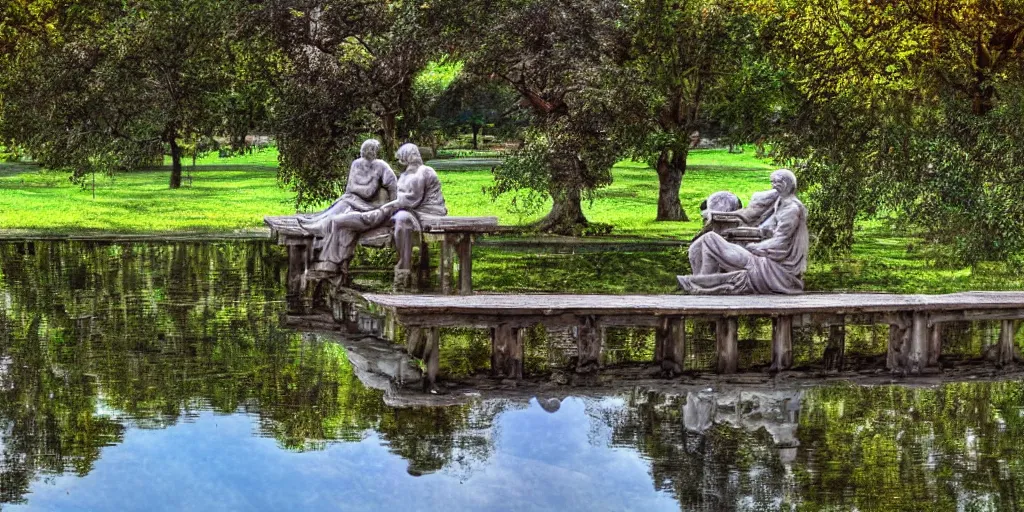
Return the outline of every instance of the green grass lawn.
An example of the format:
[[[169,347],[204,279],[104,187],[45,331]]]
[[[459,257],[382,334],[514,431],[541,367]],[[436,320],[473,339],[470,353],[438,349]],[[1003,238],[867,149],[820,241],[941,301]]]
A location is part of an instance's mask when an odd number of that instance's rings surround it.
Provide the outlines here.
[[[280,188],[276,180],[276,151],[270,150],[226,159],[212,155],[199,159],[197,168],[187,167],[192,182],[179,190],[168,190],[169,168],[97,176],[95,191],[70,183],[66,174],[43,171],[30,164],[0,164],[0,235],[205,234],[256,233],[263,229],[262,216],[294,213],[293,194]],[[690,222],[654,222],[658,183],[654,171],[640,162],[622,161],[613,170],[614,182],[584,205],[589,220],[614,225],[612,236],[653,240],[688,240],[700,227],[697,205],[713,191],[732,190],[745,200],[755,191],[766,189],[773,165],[755,158],[751,149],[742,154],[730,154],[723,150],[692,151],[680,196]],[[912,249],[911,239],[893,235],[881,222],[861,222],[854,252],[847,258],[813,259],[807,275],[808,289],[880,290],[894,292],[942,292],[972,289],[1024,289],[1024,276],[1009,264],[991,264],[972,269],[945,269],[934,266],[926,254]],[[489,168],[474,170],[457,165],[439,172],[451,214],[463,216],[497,215],[503,224],[525,224],[545,214],[547,205],[529,217],[508,213],[509,196],[492,201],[482,190],[493,183]],[[630,284],[629,290],[674,290],[670,276],[685,270],[685,250],[667,249],[668,253],[652,253],[637,278],[653,280],[646,285]],[[623,260],[583,257],[576,265],[598,265],[599,272],[629,273],[642,255],[623,253]],[[563,274],[567,283],[553,283],[554,288],[571,290],[575,274],[562,272],[565,263],[558,256],[550,256],[552,279]],[[503,254],[488,257],[485,249],[479,266],[519,264],[519,256]],[[542,264],[530,259],[530,267]]]
[[[169,168],[96,176],[95,199],[91,181],[84,188],[69,181],[66,174],[40,170],[29,164],[0,164],[0,230],[10,233],[30,231],[52,234],[89,233],[156,233],[179,232],[215,233],[247,231],[263,227],[262,216],[294,213],[293,195],[279,187],[276,178],[276,150],[270,150],[223,159],[212,153],[197,160],[197,166],[186,165],[186,174],[192,181],[179,190],[168,190]],[[754,191],[766,188],[771,166],[752,157],[752,150],[742,154],[729,154],[723,150],[693,151],[691,160],[693,168],[684,179],[682,201],[693,221],[686,223],[654,223],[657,195],[657,178],[652,169],[641,163],[623,161],[614,168],[614,182],[585,204],[585,212],[592,221],[614,225],[613,235],[654,238],[687,238],[700,227],[697,206],[710,192],[729,188],[745,198]],[[485,169],[439,171],[451,215],[472,216],[497,215],[504,224],[525,224],[544,215],[547,205],[529,217],[508,213],[511,196],[492,201],[482,190],[493,183],[489,168]]]

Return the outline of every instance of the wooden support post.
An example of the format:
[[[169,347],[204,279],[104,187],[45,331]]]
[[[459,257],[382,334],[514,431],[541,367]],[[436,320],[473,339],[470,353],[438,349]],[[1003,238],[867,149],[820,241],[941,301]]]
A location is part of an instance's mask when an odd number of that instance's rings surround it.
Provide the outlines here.
[[[663,317],[660,324],[655,331],[655,353],[654,357],[656,364],[659,364],[664,374],[669,377],[682,374],[686,355],[685,318],[679,317]]]
[[[492,343],[491,360],[491,373],[493,377],[504,377],[506,374],[510,350],[511,335],[512,328],[507,324],[501,324],[491,329],[491,339]]]
[[[457,249],[459,264],[459,293],[463,295],[468,295],[472,293],[472,234],[466,233],[460,237],[457,245]]]
[[[927,366],[928,360],[929,334],[927,326],[927,314],[923,312],[915,312],[912,317],[909,350],[906,361],[907,369],[913,374],[918,374]]]
[[[772,358],[772,362],[769,371],[776,372],[792,368],[792,328],[793,320],[792,316],[780,316],[773,319]]]
[[[288,261],[286,291],[286,297],[289,312],[296,313],[302,313],[304,309],[303,299],[305,286],[306,252],[307,245],[287,245]]]
[[[325,281],[324,286],[328,295],[332,318],[337,323],[342,324],[348,327],[351,319],[351,311],[352,305],[343,291],[345,280],[344,276],[336,276]]]
[[[577,330],[577,340],[578,356],[576,372],[580,374],[585,374],[594,373],[600,368],[600,357],[602,345],[601,330],[593,316],[585,316],[578,319]]]
[[[437,393],[436,383],[439,371],[439,328],[435,327],[427,328],[426,338],[426,348],[424,358],[427,368],[427,377],[424,381],[424,392]]]
[[[887,350],[886,367],[893,372],[903,372],[906,370],[907,358],[907,353],[909,349],[910,326],[905,323],[902,318],[896,318],[894,323],[890,324]]]
[[[829,324],[829,330],[828,341],[823,356],[823,363],[826,371],[842,371],[845,359],[845,349],[846,325],[844,319],[843,323]]]
[[[655,328],[655,345],[653,355],[653,361],[655,364],[660,366],[664,359],[664,346],[667,336],[666,336],[668,317],[659,319],[659,323]]]
[[[739,355],[738,350],[738,322],[736,317],[725,317],[716,321],[717,368],[718,373],[728,374],[737,372]]]
[[[508,347],[508,356],[506,359],[506,373],[508,377],[520,381],[523,377],[523,367],[525,347],[524,345],[525,329],[521,328],[511,328],[506,346]]]
[[[928,366],[939,366],[939,357],[941,353],[942,335],[942,324],[940,323],[931,324],[929,336],[928,359]]]
[[[441,241],[439,269],[439,276],[442,295],[449,295],[453,293],[453,262],[455,249],[454,245],[454,241],[451,235],[445,234]]]
[[[420,249],[417,282],[417,287],[420,292],[424,291],[429,288],[430,276],[430,259],[429,244],[422,233],[421,236]]]
[[[409,355],[415,358],[422,358],[426,349],[426,339],[423,334],[423,330],[419,327],[408,327],[406,335],[406,348]]]
[[[1017,323],[1013,320],[1002,320],[996,352],[996,364],[1000,367],[1013,363],[1015,352],[1015,336],[1017,328]]]

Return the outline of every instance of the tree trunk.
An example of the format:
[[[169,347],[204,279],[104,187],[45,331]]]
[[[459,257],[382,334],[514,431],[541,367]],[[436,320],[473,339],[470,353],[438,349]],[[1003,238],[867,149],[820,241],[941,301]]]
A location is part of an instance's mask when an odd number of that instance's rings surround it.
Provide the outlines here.
[[[474,150],[478,149],[478,134],[480,130],[480,126],[473,123],[472,128],[472,132],[473,136],[472,141],[472,147]]]
[[[383,153],[382,157],[386,160],[392,158],[397,150],[397,126],[396,113],[391,112],[381,115],[381,121],[383,130],[382,137],[382,145]]]
[[[178,145],[176,139],[176,134],[173,130],[169,132],[168,139],[172,161],[172,170],[170,180],[170,189],[176,189],[180,188],[182,179],[182,165],[181,161],[182,153],[181,149]]]
[[[586,226],[588,222],[582,211],[582,200],[581,191],[576,187],[569,187],[564,190],[551,192],[553,200],[552,208],[547,216],[538,223],[537,227],[542,231],[565,235],[578,235],[581,228]]]
[[[682,180],[686,170],[686,161],[688,150],[673,150],[664,149],[659,156],[656,168],[659,180],[659,194],[656,221],[688,221],[688,217],[682,208],[679,196]]]

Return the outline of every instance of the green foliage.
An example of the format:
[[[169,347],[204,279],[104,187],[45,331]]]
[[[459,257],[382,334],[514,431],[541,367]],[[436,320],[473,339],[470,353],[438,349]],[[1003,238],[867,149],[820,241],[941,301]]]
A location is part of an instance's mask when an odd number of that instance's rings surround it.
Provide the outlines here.
[[[296,205],[305,206],[337,197],[345,182],[349,165],[364,138],[377,135],[383,143],[382,156],[390,156],[415,127],[415,81],[429,62],[443,55],[439,30],[432,24],[445,17],[441,8],[419,2],[394,2],[379,0],[355,3],[339,0],[311,4],[294,0],[266,4],[259,11],[259,30],[283,56],[284,63],[275,77],[281,89],[279,102],[275,106],[275,125],[281,152],[280,180],[296,193]]]
[[[525,187],[552,196],[552,211],[538,226],[542,230],[560,233],[572,233],[587,222],[580,205],[586,194],[610,182],[610,167],[621,157],[623,149],[620,137],[615,136],[625,112],[636,107],[631,96],[615,86],[627,78],[613,62],[621,29],[616,21],[621,9],[620,4],[603,0],[581,2],[535,0],[523,2],[470,2],[466,8],[470,16],[485,16],[491,20],[486,26],[465,26],[465,55],[468,70],[479,75],[499,77],[517,92],[529,117],[531,130],[526,143],[534,147],[520,149],[521,156],[513,156],[513,165],[497,169],[495,192],[500,194]]]
[[[225,44],[237,18],[238,2],[152,0],[117,4],[106,2],[80,2],[46,24],[46,31],[23,26],[24,34],[13,48],[14,56],[0,68],[0,96],[6,98],[0,106],[0,134],[23,147],[37,160],[52,168],[66,170],[78,181],[88,174],[138,168],[164,152],[163,143],[178,165],[169,182],[174,189],[180,184],[180,138],[191,139],[212,135],[227,114],[223,100],[234,75],[229,59],[233,47]]]
[[[795,107],[777,145],[780,157],[797,161],[804,185],[810,192],[812,230],[823,248],[849,249],[856,219],[867,217],[891,218],[901,227],[920,234],[940,258],[968,263],[1008,258],[1024,250],[1024,213],[1019,198],[1024,196],[1021,161],[1019,113],[1024,109],[1021,24],[1024,7],[1015,2],[822,2],[814,0],[765,3],[766,25],[773,28],[779,62],[787,67],[795,87]]]
[[[766,62],[759,40],[755,15],[740,0],[637,0],[629,3],[623,20],[631,39],[624,64],[633,78],[624,85],[635,90],[646,99],[646,108],[634,112],[641,118],[632,124],[629,138],[632,157],[649,163],[657,172],[662,185],[657,220],[687,220],[678,199],[693,131],[705,136],[719,133],[733,145],[748,142],[765,128],[777,101],[780,82]]]

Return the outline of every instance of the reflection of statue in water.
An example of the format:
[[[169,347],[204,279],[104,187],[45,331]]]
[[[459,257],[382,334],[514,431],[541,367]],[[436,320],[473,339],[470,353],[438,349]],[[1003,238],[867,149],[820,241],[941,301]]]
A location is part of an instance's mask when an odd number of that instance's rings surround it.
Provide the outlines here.
[[[394,280],[399,287],[407,287],[411,280],[412,250],[416,233],[421,231],[421,219],[428,216],[445,216],[447,212],[439,179],[435,171],[424,164],[416,144],[405,144],[399,148],[395,158],[406,167],[397,180],[397,193],[394,199],[378,208],[367,211],[354,210],[329,216],[312,224],[317,227],[323,225],[325,232],[338,234],[333,242],[337,247],[325,248],[318,259],[341,264],[351,258],[359,234],[392,223],[394,227],[394,238],[399,257]],[[309,221],[300,221],[304,228]],[[337,257],[341,259],[328,259]]]
[[[360,232],[348,229],[334,229],[339,227],[331,221],[338,216],[352,212],[365,212],[377,209],[381,202],[394,200],[397,193],[397,177],[386,161],[377,158],[381,143],[373,139],[368,139],[361,145],[359,158],[352,162],[348,176],[345,193],[328,208],[318,213],[299,217],[300,224],[308,232],[314,236],[314,251],[319,251],[318,260],[340,265],[347,262],[352,256]],[[380,196],[384,196],[383,201],[379,200]]]
[[[746,227],[735,230],[749,236],[749,232],[756,233],[761,240],[743,245],[729,242],[719,233],[712,231],[703,234],[690,245],[689,253],[692,275],[678,277],[683,292],[698,294],[731,294],[772,293],[795,294],[803,291],[803,274],[806,269],[809,242],[806,221],[806,209],[795,195],[797,182],[792,172],[782,169],[771,174],[772,190],[755,194],[749,206],[727,215]],[[716,213],[709,208],[706,218],[715,219]]]

